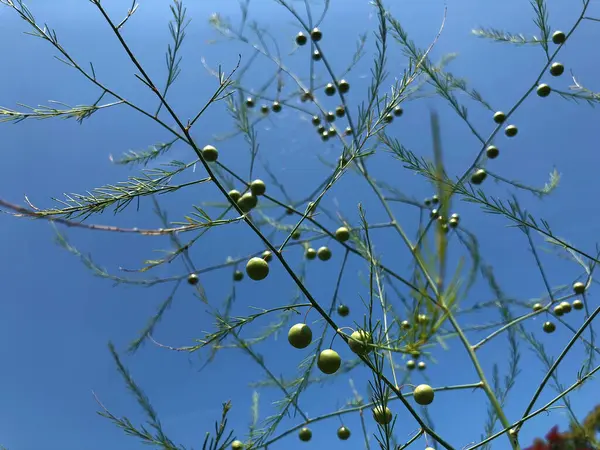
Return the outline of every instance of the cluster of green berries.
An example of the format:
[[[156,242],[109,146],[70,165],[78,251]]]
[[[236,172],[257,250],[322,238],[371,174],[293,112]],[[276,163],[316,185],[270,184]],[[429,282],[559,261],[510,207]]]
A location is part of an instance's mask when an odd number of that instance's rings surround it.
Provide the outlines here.
[[[449,232],[450,229],[458,227],[460,220],[459,214],[453,213],[449,219],[441,215],[439,209],[434,208],[430,210],[430,217],[433,219],[437,219],[440,223],[442,228],[445,232]],[[434,206],[439,204],[439,197],[436,195],[434,195],[430,198],[426,198],[424,201],[425,206],[429,207]]]
[[[561,302],[553,308],[553,311],[556,316],[562,316],[569,313],[573,310],[580,310],[584,309],[584,304],[581,300],[577,299],[570,303],[566,301]],[[575,294],[580,295],[584,293],[586,288],[584,283],[580,282],[573,283],[573,290]],[[543,331],[547,333],[553,333],[556,329],[556,325],[550,321],[546,321],[543,325]],[[536,303],[532,307],[533,311],[540,311],[545,307],[540,303]]]
[[[308,427],[304,427],[299,430],[298,436],[301,441],[306,442],[310,441],[312,437],[312,431]],[[345,426],[341,426],[337,431],[337,435],[340,440],[346,440],[350,438],[351,433],[349,429]]]
[[[487,173],[485,170],[480,168],[475,171],[471,177],[471,183],[478,185],[482,183],[487,178]],[[549,71],[552,76],[556,77],[562,75],[564,72],[564,65],[558,61],[551,64]],[[536,90],[538,97],[545,97],[549,96],[552,90],[550,86],[546,83],[542,83],[537,86]],[[558,45],[565,43],[566,35],[561,31],[556,31],[552,36],[552,42]],[[489,145],[486,149],[486,154],[489,159],[496,159],[499,155],[499,151],[497,147],[493,145]],[[515,137],[518,133],[518,128],[514,125],[507,125],[504,132],[507,137]],[[506,118],[506,114],[501,111],[497,111],[493,117],[494,122],[501,124],[505,122]]]

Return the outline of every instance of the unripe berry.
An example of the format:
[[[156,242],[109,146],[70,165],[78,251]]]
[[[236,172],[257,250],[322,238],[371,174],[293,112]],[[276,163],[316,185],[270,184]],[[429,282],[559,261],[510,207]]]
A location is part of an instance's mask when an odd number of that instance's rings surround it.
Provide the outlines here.
[[[349,83],[345,80],[341,80],[338,84],[338,88],[341,93],[346,93],[349,91],[350,87]]]
[[[373,411],[373,416],[375,421],[381,425],[389,424],[393,420],[393,415],[390,409],[386,405],[385,410],[381,405],[374,407]]]
[[[518,132],[518,128],[514,125],[510,125],[505,128],[505,135],[508,137],[512,137],[516,136]]]
[[[347,227],[340,227],[336,230],[335,235],[337,240],[341,242],[343,242],[347,241],[350,237],[350,233]]]
[[[552,38],[553,43],[558,45],[563,44],[566,40],[566,36],[564,32],[561,31],[557,31],[553,33]]]
[[[218,152],[216,148],[214,146],[210,145],[206,145],[202,150],[202,154],[206,162],[213,162],[217,161],[218,157]]]
[[[322,38],[322,33],[318,28],[314,28],[311,32],[311,39],[316,42],[320,41]]]
[[[259,179],[255,179],[250,185],[250,190],[254,196],[258,196],[263,195],[266,191],[266,187],[265,183],[261,180]]]
[[[577,294],[579,295],[584,293],[585,291],[585,284],[581,282],[577,282],[573,284],[573,291]]]
[[[550,334],[551,333],[553,333],[556,329],[556,328],[555,324],[549,321],[548,321],[543,324],[543,331]]]
[[[538,85],[537,90],[537,95],[541,97],[547,97],[551,92],[551,87],[547,84],[543,83],[543,84]]]
[[[307,42],[307,37],[301,32],[299,32],[296,37],[295,40],[298,45],[301,46],[305,45]]]
[[[320,260],[325,261],[329,260],[331,258],[332,254],[331,250],[327,247],[325,246],[321,246],[317,251],[317,255]]]
[[[559,76],[563,74],[564,72],[564,66],[560,62],[556,62],[551,65],[551,66],[549,70],[551,75],[554,76]]]
[[[257,281],[263,280],[268,276],[269,272],[269,267],[268,263],[264,259],[256,257],[252,257],[248,262],[246,266],[246,272],[251,279]]]
[[[343,426],[341,426],[337,431],[337,435],[339,439],[343,440],[347,440],[350,436],[351,435],[350,431],[347,427]]]
[[[331,349],[326,349],[321,352],[318,357],[317,362],[318,367],[323,373],[328,374],[334,374],[340,368],[341,364],[341,359],[338,353]]]
[[[195,274],[190,274],[187,279],[188,283],[191,285],[196,285],[199,281],[199,279],[197,275]]]
[[[499,111],[494,114],[493,119],[495,123],[499,124],[503,123],[506,119],[506,116],[504,112],[500,111]]]
[[[477,185],[479,185],[485,180],[487,176],[487,172],[483,169],[478,169],[471,177],[471,183]]]
[[[299,432],[299,438],[301,441],[308,442],[312,437],[312,432],[309,428],[305,427],[303,427]]]
[[[421,405],[428,405],[432,403],[435,397],[435,393],[433,389],[429,385],[425,384],[420,384],[422,385],[417,386],[413,392],[413,395],[416,402]]]

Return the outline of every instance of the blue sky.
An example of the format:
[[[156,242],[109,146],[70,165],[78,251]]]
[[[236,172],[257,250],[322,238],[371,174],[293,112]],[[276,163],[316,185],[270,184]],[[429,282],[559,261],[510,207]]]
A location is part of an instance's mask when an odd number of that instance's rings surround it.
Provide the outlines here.
[[[135,401],[126,390],[109,354],[106,342],[113,341],[129,370],[150,398],[172,440],[199,449],[206,431],[213,431],[223,401],[233,401],[228,425],[243,439],[250,419],[251,383],[264,379],[263,371],[241,350],[225,349],[200,372],[206,353],[190,355],[165,350],[148,343],[132,357],[124,351],[174,286],[168,282],[148,288],[133,286],[113,287],[110,281],[93,276],[78,259],[54,243],[54,232],[47,222],[1,216],[0,244],[2,292],[0,306],[0,444],[11,450],[84,450],[148,448],[94,413],[98,408],[91,391],[117,416],[126,415],[136,424],[144,420]],[[82,124],[56,119],[1,124],[2,148],[0,199],[23,205],[25,195],[38,207],[53,207],[51,198],[85,191],[137,175],[138,170],[112,164],[108,158],[171,139],[162,128],[129,108],[121,106],[98,112]],[[541,98],[531,95],[510,120],[519,126],[519,135],[511,140],[499,133],[494,141],[502,153],[489,169],[506,178],[541,187],[555,166],[561,174],[561,184],[552,196],[539,200],[524,192],[517,193],[525,209],[550,223],[554,232],[579,248],[593,253],[600,230],[594,193],[600,159],[595,145],[599,111],[584,103],[575,104],[553,95]],[[528,90],[546,61],[541,48],[492,43],[473,36],[470,29],[481,26],[538,36],[530,4],[513,0],[493,3],[470,0],[449,5],[445,29],[431,56],[435,62],[448,53],[459,53],[447,69],[464,78],[496,109],[507,111]],[[93,103],[100,92],[73,70],[53,58],[58,52],[45,42],[22,33],[30,28],[4,5],[0,9],[2,69],[0,73],[0,105],[7,108],[61,101],[72,105]],[[55,29],[62,45],[86,68],[91,60],[101,81],[151,112],[157,101],[135,77],[133,67],[91,2],[72,0],[32,0],[27,3],[39,22]],[[208,1],[186,4],[191,21],[182,49],[182,73],[170,92],[170,102],[183,118],[193,117],[217,86],[200,61],[227,71],[250,54],[247,46],[232,42],[211,44],[218,36],[207,23],[213,11],[239,22],[237,1]],[[329,172],[317,156],[334,161],[340,153],[340,143],[322,143],[299,113],[286,107],[278,116],[257,126],[261,157],[280,178],[294,200],[310,194]],[[544,284],[524,236],[503,217],[484,214],[480,207],[455,199],[451,210],[461,214],[461,224],[478,235],[481,251],[508,296],[526,302],[546,294]],[[430,110],[439,112],[447,172],[459,176],[471,163],[481,146],[442,99],[427,98],[405,103],[405,113],[390,126],[390,133],[416,154],[431,157]],[[373,57],[373,35],[377,22],[367,1],[333,2],[323,25],[323,48],[335,70],[343,70],[352,56],[358,34],[368,32],[367,55],[346,78],[353,84],[349,99],[354,109],[365,99]],[[170,246],[167,238],[60,228],[72,244],[115,275],[121,268],[136,269]],[[168,42],[169,2],[146,0],[125,27],[124,36],[145,68],[161,86],[165,78],[164,55]],[[439,394],[429,410],[438,432],[458,449],[479,439],[487,412],[482,392],[452,391]],[[188,287],[182,285],[172,307],[155,333],[156,340],[169,346],[186,346],[214,329],[214,321]],[[597,91],[598,60],[593,56],[600,28],[597,22],[584,21],[557,57],[567,68],[562,78],[544,77],[554,88],[568,92],[571,71],[584,86]],[[261,241],[242,223],[211,229],[189,252],[199,269],[262,250]],[[215,135],[231,132],[233,124],[222,103],[213,105],[192,130],[192,136],[202,145],[212,143],[220,149],[220,161],[247,178],[249,161],[247,146],[241,138],[215,143]],[[269,308],[291,303],[297,289],[279,264],[272,264],[270,278],[258,284],[246,279],[236,287],[235,315],[249,315],[252,307]],[[290,55],[298,28],[289,14],[274,1],[252,0],[249,14],[277,37],[286,64],[306,78],[308,61],[301,51]],[[425,380],[435,387],[477,382],[476,375],[460,342],[450,339],[447,351],[437,347],[425,373],[413,375],[415,385]],[[362,204],[371,223],[386,222],[385,214],[364,181],[349,172],[325,197],[324,204],[358,225],[357,203]],[[305,392],[300,405],[310,418],[333,411],[351,397],[350,378],[365,398],[369,372],[361,368]],[[390,8],[419,47],[426,48],[439,30],[444,3],[403,2]],[[433,194],[429,183],[407,171],[389,153],[379,150],[370,163],[371,172],[418,201]],[[545,372],[536,357],[524,343],[521,348],[521,374],[505,406],[510,420],[518,420]],[[272,448],[304,448],[315,444],[329,448],[364,447],[358,415],[345,415],[344,422],[354,433],[347,443],[336,440],[337,418],[314,424],[311,444],[300,443],[293,433]],[[343,254],[341,246],[326,239],[335,255],[329,262],[311,261],[307,268],[307,288],[324,306],[330,303]],[[290,349],[283,333],[256,347],[276,374],[288,378],[296,376],[299,362],[311,352]],[[363,260],[351,256],[339,295],[351,307],[352,315],[337,322],[349,327],[365,313],[360,297],[369,295],[359,276],[369,271]],[[218,189],[204,183],[158,199],[175,222],[204,202],[220,201]],[[147,197],[115,217],[111,211],[89,219],[88,223],[145,228],[161,227]],[[374,247],[385,263],[408,275],[410,259],[400,239],[389,230],[374,231]],[[551,286],[569,285],[582,274],[581,267],[552,253],[539,251]],[[530,420],[520,433],[523,447],[556,424],[566,429],[568,416],[560,409]],[[220,306],[231,291],[231,269],[200,276],[212,305]],[[569,30],[579,14],[579,4],[548,1],[551,29]],[[573,335],[562,326],[552,336],[541,333],[542,316],[526,323],[555,358]],[[506,373],[507,342],[503,335],[477,353],[488,374],[495,362]],[[569,397],[581,419],[596,403],[597,381],[592,381]],[[579,343],[557,370],[565,387],[573,383],[585,352]],[[490,112],[459,95],[469,108],[469,119],[485,137],[494,129]],[[398,440],[404,443],[418,425],[396,402]],[[388,86],[407,67],[399,46],[391,43]],[[395,203],[393,207],[402,225],[413,231],[419,216],[413,208]],[[273,64],[263,59],[246,81],[256,88],[275,70]],[[463,307],[494,298],[483,281],[476,283]],[[281,393],[261,388],[261,419],[277,411],[271,404]],[[179,144],[152,167],[172,160],[193,161],[192,151]],[[149,276],[163,277],[186,274],[180,261],[151,271]],[[515,190],[489,180],[483,185],[487,195],[505,198]],[[464,317],[466,325],[500,320],[497,310]],[[123,17],[130,2],[105,1],[105,7],[117,21]],[[294,268],[301,267],[301,249],[295,246],[286,256]],[[249,338],[277,319],[272,317],[245,329]],[[583,322],[583,314],[574,312],[564,320],[576,328]],[[314,310],[308,316],[316,331],[324,325]],[[337,338],[333,345],[345,359],[352,356]],[[538,407],[556,395],[549,387],[541,394]],[[283,420],[280,432],[300,422],[294,417]],[[587,16],[600,17],[599,5],[592,1]],[[597,303],[594,286],[586,297],[592,310]],[[259,163],[254,176],[268,180],[266,171]],[[368,433],[377,432],[374,421],[366,415]],[[201,165],[186,177],[205,177]],[[281,193],[272,186],[268,192],[280,199]],[[459,256],[463,250],[454,242],[451,248]],[[421,439],[410,448],[426,448]],[[486,333],[472,333],[473,343]],[[506,448],[502,439],[492,448]]]

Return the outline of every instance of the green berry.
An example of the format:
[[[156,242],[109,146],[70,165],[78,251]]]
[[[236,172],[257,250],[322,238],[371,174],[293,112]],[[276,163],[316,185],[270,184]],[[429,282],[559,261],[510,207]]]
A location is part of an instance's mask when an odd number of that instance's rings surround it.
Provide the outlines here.
[[[336,116],[342,118],[340,117],[344,117],[346,112],[344,106],[341,106],[341,105],[337,107],[335,111]]]
[[[419,370],[425,370],[426,368],[426,363],[424,361],[420,361],[417,366]]]
[[[294,347],[298,349],[303,349],[310,345],[312,341],[312,332],[309,326],[303,323],[298,323],[290,328],[288,335],[288,342]]]
[[[542,309],[543,309],[543,305],[541,303],[537,303],[533,305],[533,311],[538,311]]]
[[[328,133],[331,137],[335,136],[337,133],[336,129],[333,126],[329,128]]]
[[[253,195],[256,196],[264,195],[266,191],[266,187],[265,183],[261,180],[259,179],[255,179],[250,185],[250,190]]]
[[[553,310],[555,315],[558,316],[562,316],[564,313],[564,311],[561,305],[556,305]]]
[[[564,72],[564,66],[560,62],[556,62],[551,65],[551,66],[549,70],[551,75],[554,76],[559,76],[563,74]]]
[[[393,112],[394,116],[398,117],[402,116],[403,112],[403,108],[402,108],[399,106],[398,106],[394,108]]]
[[[246,106],[249,108],[253,108],[255,105],[255,101],[251,98],[253,97],[248,97],[246,100]]]
[[[416,362],[413,360],[408,360],[406,363],[406,368],[409,370],[414,370],[416,367]]]
[[[305,45],[307,42],[307,37],[301,32],[299,32],[296,37],[295,40],[298,45],[301,46]]]
[[[582,301],[578,299],[573,301],[572,306],[575,310],[582,310],[584,307],[584,305]]]
[[[349,312],[349,307],[345,305],[341,304],[337,306],[337,311],[340,316],[344,317],[348,316]]]
[[[571,312],[572,308],[570,303],[566,301],[564,301],[560,303],[561,308],[563,309],[563,313],[567,314],[567,313]]]
[[[347,227],[340,227],[336,230],[335,235],[337,240],[341,242],[343,242],[347,241],[350,237],[350,233]]]
[[[206,145],[202,150],[202,155],[207,162],[213,162],[217,161],[218,157],[218,151],[214,146],[210,145]]]
[[[317,251],[316,250],[312,248],[308,248],[305,253],[305,257],[309,260],[313,260],[315,259],[317,255]]]
[[[337,431],[337,435],[340,440],[347,440],[350,436],[351,435],[350,431],[347,427],[343,426],[341,426]]]
[[[542,83],[544,84],[540,84],[537,88],[537,95],[541,97],[547,97],[551,92],[551,88],[548,84]]]
[[[510,125],[505,128],[505,135],[509,137],[513,137],[517,135],[518,131],[518,128],[514,125]]]
[[[309,428],[305,427],[303,427],[299,432],[299,438],[301,441],[308,442],[312,437],[312,432]]]
[[[268,262],[261,258],[257,257],[252,257],[248,262],[246,266],[246,272],[251,279],[257,281],[263,280],[268,276],[269,272],[269,267]]]
[[[246,213],[250,211],[255,207],[256,207],[259,199],[250,192],[243,194],[237,202],[238,205],[243,212]]]
[[[318,28],[314,28],[311,32],[311,39],[316,42],[320,41],[322,38],[322,33]]]
[[[543,324],[543,331],[547,333],[553,333],[556,329],[556,328],[555,324],[549,321],[548,321]]]
[[[581,282],[577,282],[573,284],[573,290],[575,293],[576,294],[580,295],[584,293],[585,291],[585,284]]]
[[[418,404],[423,405],[428,405],[432,403],[434,399],[435,395],[434,390],[429,385],[425,384],[421,384],[414,389],[413,394],[415,400]]]
[[[243,272],[236,270],[233,275],[234,282],[235,281],[240,281],[242,280],[244,276]]]
[[[341,93],[346,93],[349,91],[350,87],[349,83],[345,80],[343,78],[338,84],[338,88]]]
[[[334,112],[329,111],[325,116],[326,121],[330,123],[335,121],[335,119],[336,117]]]
[[[281,111],[282,110],[282,106],[281,105],[278,101],[274,101],[272,105],[272,110],[277,113]]]
[[[188,283],[191,285],[196,285],[199,281],[199,277],[195,274],[190,274],[187,279]]]
[[[265,261],[270,262],[272,259],[272,255],[271,251],[267,250],[265,250],[262,254],[261,256]]]
[[[326,349],[321,352],[318,357],[317,362],[318,367],[323,373],[328,374],[334,374],[340,368],[341,364],[341,359],[338,353],[331,349]]]
[[[417,317],[417,322],[421,324],[426,324],[429,322],[429,318],[427,315],[423,314],[419,314]]]
[[[471,177],[471,183],[477,185],[479,185],[485,180],[487,176],[487,172],[483,169],[478,169]]]
[[[506,119],[506,116],[504,112],[500,111],[499,111],[495,113],[493,117],[494,122],[498,124],[502,124]]]
[[[373,348],[369,344],[373,343],[372,337],[370,333],[364,330],[357,330],[352,333],[348,341],[348,345],[353,352],[359,355],[365,355],[369,353]]]
[[[261,108],[261,113],[267,115],[269,111],[269,107],[266,105],[262,105]]]
[[[411,324],[406,320],[405,320],[401,322],[401,328],[405,330],[409,330],[411,328]]]
[[[566,36],[564,32],[561,31],[557,31],[553,33],[552,38],[553,43],[558,45],[563,44],[566,40]]]
[[[385,409],[381,406],[376,406],[373,410],[373,416],[375,421],[381,425],[389,424],[393,420],[393,415],[390,409],[386,405]]]
[[[234,440],[231,445],[231,449],[234,450],[242,450],[243,448],[244,447],[242,442],[238,440]]]
[[[301,231],[299,230],[295,230],[291,235],[292,239],[296,240],[300,239],[301,235]]]
[[[487,157],[491,159],[495,159],[499,154],[499,151],[497,147],[493,145],[491,145],[487,147],[486,152]]]
[[[228,196],[235,202],[237,202],[241,197],[241,193],[238,191],[234,189],[234,190],[229,191]]]
[[[320,260],[325,261],[329,260],[331,258],[332,254],[331,250],[327,247],[325,246],[321,246],[317,251],[317,255]]]
[[[312,55],[312,59],[316,61],[320,61],[322,58],[322,57],[321,53],[317,50],[315,50]]]
[[[448,222],[449,227],[451,228],[455,228],[457,227],[459,223],[459,220],[460,219],[451,217]]]
[[[388,124],[392,122],[394,117],[392,114],[389,113],[384,116],[383,121]]]
[[[325,93],[327,96],[331,96],[335,95],[336,89],[333,83],[328,83],[325,88]]]
[[[321,121],[320,117],[319,117],[315,115],[315,116],[312,117],[311,121],[313,125],[318,126],[321,122]]]

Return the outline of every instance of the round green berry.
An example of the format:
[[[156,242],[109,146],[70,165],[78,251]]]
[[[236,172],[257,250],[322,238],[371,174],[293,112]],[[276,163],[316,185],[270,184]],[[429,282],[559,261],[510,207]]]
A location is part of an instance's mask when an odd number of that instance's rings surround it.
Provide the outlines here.
[[[312,248],[308,248],[305,253],[305,257],[309,260],[313,260],[315,259],[317,255],[317,251],[316,250]]]
[[[566,40],[566,36],[564,32],[560,31],[557,31],[553,33],[552,38],[553,43],[557,45],[563,44]]]
[[[295,40],[298,45],[301,46],[305,45],[307,42],[307,37],[301,32],[299,32],[296,37]]]
[[[339,105],[341,106],[336,107],[335,113],[337,117],[344,117],[346,113],[344,106],[343,106]]]
[[[551,66],[549,70],[551,75],[554,76],[559,76],[563,74],[564,72],[564,66],[560,62],[556,62],[551,65]]]
[[[411,359],[406,362],[406,368],[409,370],[414,370],[416,367],[416,363],[415,361]]]
[[[327,112],[325,116],[325,120],[330,123],[335,121],[336,116],[334,112],[330,111],[328,112]]]
[[[352,333],[348,341],[348,345],[353,352],[359,355],[365,355],[369,353],[373,348],[369,344],[373,343],[372,337],[370,333],[364,330],[357,330]]]
[[[498,124],[502,124],[506,119],[506,117],[505,113],[501,111],[497,111],[494,115],[493,118],[494,122]]]
[[[392,114],[389,113],[384,116],[383,121],[388,124],[392,122],[394,117]]]
[[[312,55],[312,59],[316,61],[320,61],[322,58],[322,57],[321,53],[317,50],[315,50]]]
[[[330,83],[328,83],[325,88],[325,93],[327,96],[331,96],[335,95],[336,89],[334,84]]]
[[[543,309],[543,305],[540,303],[535,303],[532,308],[534,312],[535,311],[538,311],[542,309]]]
[[[348,316],[349,312],[350,311],[348,306],[346,305],[341,304],[337,306],[337,311],[340,316],[344,317]]]
[[[494,159],[499,155],[499,151],[497,147],[493,145],[489,145],[486,150],[486,154],[488,158],[493,159]]]
[[[537,86],[537,95],[541,97],[547,97],[551,92],[551,87],[547,84],[543,83]]]
[[[384,408],[380,405],[372,409],[374,420],[381,425],[389,424],[393,420],[393,415],[391,411],[387,406]]]
[[[322,33],[318,28],[314,28],[311,32],[311,39],[316,42],[320,41],[322,38]]]
[[[315,116],[312,117],[311,121],[313,125],[318,126],[321,122],[321,121],[320,117],[319,117],[315,115]]]
[[[571,312],[572,308],[570,303],[566,301],[564,301],[560,303],[560,305],[563,311],[563,313],[567,314],[567,313]]]
[[[317,362],[318,367],[323,373],[328,374],[334,374],[340,368],[341,364],[341,359],[338,353],[331,349],[326,349],[321,352],[318,357]]]
[[[305,427],[304,427],[300,429],[299,434],[299,439],[304,442],[307,442],[311,440],[312,436],[312,432],[309,428]]]
[[[238,191],[234,189],[235,190],[230,190],[228,194],[231,199],[235,202],[237,202],[241,197],[241,193]]]
[[[564,311],[561,305],[559,304],[554,307],[553,311],[556,316],[562,316],[564,313]]]
[[[350,233],[347,227],[342,226],[337,229],[335,233],[336,239],[341,242],[343,242],[347,241],[350,237]]]
[[[240,197],[237,203],[240,209],[245,213],[249,212],[255,207],[256,207],[258,202],[258,198],[250,192],[247,192]]]
[[[556,328],[555,324],[549,321],[548,321],[543,324],[543,331],[547,333],[553,333],[556,329]]]
[[[188,276],[187,281],[190,285],[194,285],[198,284],[199,280],[199,276],[193,273]]]
[[[347,440],[350,436],[351,435],[350,431],[347,427],[343,426],[341,426],[337,431],[337,435],[340,440]]]
[[[400,323],[402,329],[407,330],[411,329],[411,325],[409,321],[405,320]]]
[[[250,185],[250,190],[253,195],[256,196],[264,195],[266,191],[266,187],[265,183],[261,180],[259,179],[255,179],[257,180],[252,181]]]
[[[518,133],[518,128],[514,125],[510,125],[506,127],[504,131],[506,136],[509,137],[513,137],[517,135]]]
[[[303,349],[310,345],[312,341],[312,332],[309,326],[303,323],[298,323],[291,327],[288,333],[288,342],[294,347],[298,349]]]
[[[234,440],[231,445],[231,449],[234,450],[242,450],[244,446],[242,442],[238,440]]]
[[[576,294],[580,295],[584,293],[585,291],[585,284],[581,282],[577,282],[573,284],[573,290],[575,293]]]
[[[476,185],[480,185],[486,178],[487,176],[487,172],[483,169],[477,169],[479,170],[475,171],[471,177],[471,183]]]
[[[267,115],[269,111],[269,107],[266,105],[261,105],[261,108],[260,109],[262,114]]]
[[[419,370],[425,370],[426,368],[426,363],[424,361],[420,361],[417,366]]]
[[[403,108],[399,106],[398,106],[394,108],[393,112],[394,116],[399,117],[403,115]]]
[[[262,258],[256,257],[252,257],[247,263],[246,268],[246,272],[251,279],[257,281],[263,280],[268,276],[269,272],[269,267],[268,262]]]
[[[247,97],[246,102],[246,106],[249,108],[253,108],[255,106],[255,102],[253,98],[251,97]]]
[[[301,231],[300,230],[296,230],[292,232],[291,237],[292,239],[296,240],[300,239],[301,235]]]
[[[576,300],[574,300],[572,304],[573,309],[578,310],[582,310],[584,307],[584,305],[582,301],[578,299]]]
[[[325,261],[329,260],[331,258],[332,254],[331,250],[327,247],[325,246],[321,246],[317,251],[317,255],[320,260]]]
[[[240,270],[236,270],[233,275],[234,282],[235,281],[240,281],[243,279],[244,275]]]
[[[345,80],[343,78],[338,84],[338,88],[341,93],[346,93],[349,91],[350,87],[349,83]]]
[[[413,394],[415,400],[418,404],[423,405],[428,405],[432,403],[434,399],[435,395],[434,390],[429,385],[425,384],[421,384],[414,389]]]
[[[272,259],[272,255],[271,251],[267,250],[265,250],[262,254],[261,256],[265,261],[270,262]]]
[[[279,113],[282,109],[282,105],[278,101],[274,101],[271,108],[272,108],[273,112]]]
[[[217,161],[218,157],[218,151],[214,146],[210,145],[206,145],[202,150],[202,155],[207,162],[213,162]]]

